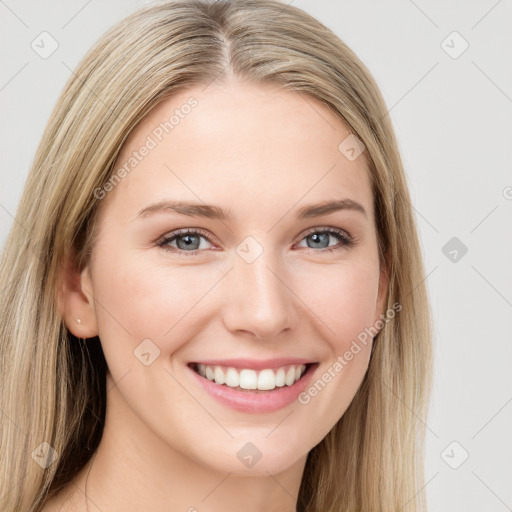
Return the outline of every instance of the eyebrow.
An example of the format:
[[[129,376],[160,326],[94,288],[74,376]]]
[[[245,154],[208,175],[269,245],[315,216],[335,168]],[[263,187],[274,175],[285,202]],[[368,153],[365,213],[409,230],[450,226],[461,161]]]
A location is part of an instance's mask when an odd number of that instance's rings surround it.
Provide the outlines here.
[[[202,217],[227,221],[235,221],[235,217],[230,210],[226,211],[217,206],[192,202],[181,201],[163,200],[145,207],[138,212],[137,217],[144,218],[159,213],[176,213],[193,217]],[[318,204],[308,205],[299,209],[297,213],[297,218],[301,219],[312,218],[327,215],[334,212],[342,210],[348,210],[360,212],[367,217],[367,212],[361,204],[351,199],[325,201]]]

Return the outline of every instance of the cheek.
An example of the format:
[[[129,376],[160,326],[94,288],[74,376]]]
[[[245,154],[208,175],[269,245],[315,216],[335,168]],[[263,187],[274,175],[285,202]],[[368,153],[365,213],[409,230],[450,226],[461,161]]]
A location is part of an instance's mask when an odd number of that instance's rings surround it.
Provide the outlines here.
[[[352,261],[339,265],[327,267],[320,272],[316,272],[315,279],[305,279],[302,284],[304,300],[319,319],[325,343],[324,359],[317,371],[316,379],[311,385],[299,398],[299,403],[306,407],[315,417],[322,418],[321,427],[318,432],[318,441],[339,420],[350,404],[366,373],[371,352],[372,340],[367,331],[372,326],[375,319],[378,284],[378,268],[371,263]]]
[[[149,257],[135,254],[132,258],[128,255],[110,253],[109,258],[104,258],[94,277],[95,286],[94,291],[100,336],[105,351],[116,350],[116,360],[123,353],[133,357],[133,352],[143,340],[150,339],[162,353],[173,353],[187,339],[181,333],[186,332],[189,337],[200,327],[202,306],[207,301],[203,301],[209,290],[215,286],[222,274],[213,269],[201,273],[195,266],[171,267],[165,264],[147,265]]]
[[[301,297],[325,328],[326,338],[336,352],[345,351],[347,346],[366,328],[370,327],[375,320],[376,304],[378,289],[378,267],[370,262],[364,262],[346,261],[341,264],[325,266],[312,272],[302,274],[300,283]]]

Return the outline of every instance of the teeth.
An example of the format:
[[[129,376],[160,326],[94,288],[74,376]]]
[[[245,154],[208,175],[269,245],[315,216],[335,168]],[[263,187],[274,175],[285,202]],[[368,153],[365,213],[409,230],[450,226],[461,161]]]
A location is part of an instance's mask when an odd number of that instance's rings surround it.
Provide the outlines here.
[[[283,368],[279,368],[275,376],[275,386],[278,387],[283,387],[285,384],[285,372]]]
[[[214,375],[214,379],[216,383],[220,384],[224,384],[225,382],[225,377],[224,373],[221,368],[217,367],[215,367],[213,375]]]
[[[295,381],[295,368],[292,367],[288,369],[287,373],[286,371],[285,384],[289,386],[293,384]]]
[[[294,384],[305,373],[306,365],[289,365],[276,369],[264,369],[259,371],[248,369],[238,369],[231,367],[213,366],[209,366],[202,364],[197,364],[197,371],[200,375],[217,384],[235,388],[265,390],[271,390],[277,387],[290,386]]]
[[[261,371],[257,379],[257,389],[262,390],[270,390],[276,388],[276,379],[274,373],[271,369],[266,369]]]
[[[233,387],[238,387],[239,385],[239,375],[235,369],[233,368],[229,368],[226,373],[225,384],[226,386]]]
[[[243,369],[240,373],[239,382],[239,386],[243,389],[257,389],[258,381],[258,377],[256,371],[248,369]]]
[[[206,376],[208,380],[214,380],[214,372],[212,368],[210,367],[206,367]]]

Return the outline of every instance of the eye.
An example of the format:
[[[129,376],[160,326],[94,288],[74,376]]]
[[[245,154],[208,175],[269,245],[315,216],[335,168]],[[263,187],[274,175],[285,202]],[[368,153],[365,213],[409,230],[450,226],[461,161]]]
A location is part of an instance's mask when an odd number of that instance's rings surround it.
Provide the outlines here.
[[[208,244],[211,244],[207,233],[201,230],[184,229],[173,232],[156,244],[164,249],[178,254],[191,255],[196,255],[200,250],[209,249]],[[301,239],[306,241],[308,249],[321,249],[318,252],[334,251],[342,248],[348,248],[355,245],[355,241],[345,232],[337,229],[329,228],[316,228],[309,232],[306,236]],[[338,240],[337,244],[331,245],[329,241],[333,239]],[[203,239],[207,243],[202,243]]]
[[[172,233],[157,244],[164,249],[181,254],[183,253],[196,254],[199,249],[207,249],[201,239],[206,240],[209,244],[210,242],[205,232],[198,230],[183,229]]]
[[[352,247],[355,243],[353,239],[346,233],[340,230],[331,228],[316,228],[308,233],[302,240],[306,240],[307,245],[306,247],[310,249],[322,249],[326,251],[331,251],[343,248]],[[329,245],[329,241],[334,238],[338,240],[338,244],[333,246]]]

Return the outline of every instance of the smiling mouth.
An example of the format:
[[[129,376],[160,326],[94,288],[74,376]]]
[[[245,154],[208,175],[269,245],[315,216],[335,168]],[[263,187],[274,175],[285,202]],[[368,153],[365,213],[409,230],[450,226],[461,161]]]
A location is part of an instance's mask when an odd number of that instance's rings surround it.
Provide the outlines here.
[[[309,363],[300,365],[292,364],[287,365],[277,368],[257,370],[231,367],[218,365],[208,365],[194,362],[187,364],[193,371],[202,377],[221,387],[228,387],[234,390],[256,393],[265,393],[292,386],[310,372],[312,368],[318,366],[319,363]]]

